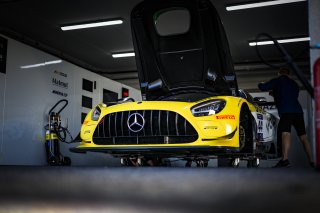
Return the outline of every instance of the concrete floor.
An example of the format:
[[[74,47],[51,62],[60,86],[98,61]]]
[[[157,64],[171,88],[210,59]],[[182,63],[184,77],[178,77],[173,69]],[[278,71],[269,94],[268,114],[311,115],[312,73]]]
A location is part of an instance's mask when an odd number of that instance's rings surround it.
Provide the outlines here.
[[[320,172],[313,169],[301,169],[289,168],[283,169],[261,168],[180,168],[176,167],[164,168],[142,167],[138,168],[124,167],[66,167],[0,166],[0,213],[17,212],[113,212],[121,213],[132,212],[146,213],[171,212],[191,213],[198,212],[256,212],[260,213],[287,212],[293,213],[320,212]]]

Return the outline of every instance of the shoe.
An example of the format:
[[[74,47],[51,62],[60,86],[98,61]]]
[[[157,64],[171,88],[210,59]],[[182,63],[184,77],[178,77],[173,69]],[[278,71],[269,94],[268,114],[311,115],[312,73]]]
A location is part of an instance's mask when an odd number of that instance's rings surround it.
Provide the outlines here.
[[[282,160],[282,159],[274,166],[272,167],[275,168],[287,168],[291,167],[291,165],[289,161],[290,160]]]
[[[315,166],[314,162],[309,162],[310,167],[315,168]]]

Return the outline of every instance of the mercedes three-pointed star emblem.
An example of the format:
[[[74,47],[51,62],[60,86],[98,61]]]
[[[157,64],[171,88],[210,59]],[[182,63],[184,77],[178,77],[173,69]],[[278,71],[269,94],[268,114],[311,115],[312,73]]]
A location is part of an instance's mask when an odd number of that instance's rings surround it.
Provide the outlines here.
[[[142,115],[138,113],[134,113],[129,116],[127,121],[127,125],[130,131],[134,132],[138,132],[142,130],[145,124],[145,121]]]

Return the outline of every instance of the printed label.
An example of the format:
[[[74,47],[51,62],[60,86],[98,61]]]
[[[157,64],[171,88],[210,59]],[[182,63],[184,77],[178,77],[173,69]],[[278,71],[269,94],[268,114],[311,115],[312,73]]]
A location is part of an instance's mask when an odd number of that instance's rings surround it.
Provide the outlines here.
[[[66,82],[64,82],[55,78],[52,78],[52,83],[53,85],[61,87],[67,89],[68,87],[68,83]]]
[[[61,76],[66,77],[67,77],[67,74],[60,71],[54,70],[54,73]]]
[[[217,118],[215,119],[233,119],[234,121],[235,117],[234,115],[220,115],[215,117]]]
[[[58,95],[65,97],[66,97],[69,95],[66,93],[55,90],[53,90],[52,93]]]

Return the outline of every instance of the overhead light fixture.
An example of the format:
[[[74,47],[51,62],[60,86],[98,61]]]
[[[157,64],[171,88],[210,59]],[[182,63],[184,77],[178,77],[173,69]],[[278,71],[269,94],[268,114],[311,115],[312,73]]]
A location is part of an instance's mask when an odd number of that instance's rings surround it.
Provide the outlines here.
[[[126,53],[116,53],[112,54],[113,59],[114,58],[127,57],[131,57],[135,56],[135,53],[133,52],[130,52]]]
[[[61,30],[65,31],[70,30],[82,29],[87,28],[99,27],[106,26],[122,24],[123,22],[123,20],[119,19],[117,20],[102,21],[89,23],[80,24],[70,25],[63,26],[62,25]]]
[[[227,11],[239,10],[246,9],[262,7],[269,6],[277,5],[282,4],[292,3],[299,2],[308,1],[306,0],[272,0],[274,1],[269,1],[253,3],[244,4],[240,5],[228,6],[226,8]]]
[[[280,43],[290,43],[295,42],[310,41],[310,37],[302,37],[304,38],[299,38],[283,39],[277,40],[279,44]],[[249,46],[266,45],[274,44],[274,42],[270,40],[265,40],[267,41],[250,42],[249,41]]]
[[[42,63],[35,64],[22,66],[19,68],[23,69],[34,68],[44,66],[55,64],[62,63],[62,60],[57,60],[53,61],[50,61]]]

